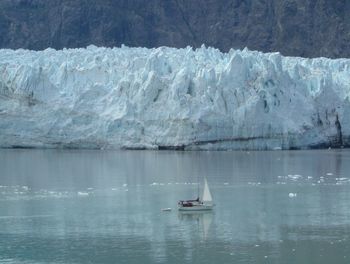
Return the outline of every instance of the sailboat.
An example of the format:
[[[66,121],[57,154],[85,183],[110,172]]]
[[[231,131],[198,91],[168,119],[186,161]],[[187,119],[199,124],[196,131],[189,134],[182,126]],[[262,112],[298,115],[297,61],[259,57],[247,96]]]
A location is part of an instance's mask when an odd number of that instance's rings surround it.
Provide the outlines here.
[[[180,200],[178,203],[178,210],[181,211],[199,211],[212,210],[214,206],[211,194],[209,188],[206,178],[204,180],[204,185],[202,198],[199,197],[199,194],[197,199],[193,200]]]

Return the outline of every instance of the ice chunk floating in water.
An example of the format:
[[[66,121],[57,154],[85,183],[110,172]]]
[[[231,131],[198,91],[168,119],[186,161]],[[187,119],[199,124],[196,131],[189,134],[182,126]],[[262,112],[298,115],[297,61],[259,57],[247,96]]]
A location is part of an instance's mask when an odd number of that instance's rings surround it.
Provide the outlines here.
[[[215,49],[203,47],[195,50],[191,48],[177,49],[164,47],[153,49],[124,47],[111,49],[92,47],[84,49],[73,49],[57,51],[52,49],[37,52],[25,50],[0,50],[0,147],[53,147],[108,148],[211,149],[282,149],[349,145],[350,141],[350,60],[310,59],[284,57],[277,53],[263,53],[246,50],[232,50],[225,54]]]

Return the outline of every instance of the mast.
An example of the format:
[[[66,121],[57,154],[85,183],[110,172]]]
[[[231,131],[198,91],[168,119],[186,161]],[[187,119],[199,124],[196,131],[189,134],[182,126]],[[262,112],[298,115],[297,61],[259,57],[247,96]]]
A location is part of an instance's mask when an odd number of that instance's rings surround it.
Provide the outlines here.
[[[199,186],[200,188],[199,177],[199,172],[197,175],[197,198],[199,198],[199,193],[200,191],[199,188],[200,190]]]

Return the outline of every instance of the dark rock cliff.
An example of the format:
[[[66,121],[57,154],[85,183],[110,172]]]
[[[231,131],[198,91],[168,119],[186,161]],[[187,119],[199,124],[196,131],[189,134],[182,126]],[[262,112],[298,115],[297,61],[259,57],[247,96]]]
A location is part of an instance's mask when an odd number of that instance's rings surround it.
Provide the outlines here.
[[[189,45],[197,47],[203,43],[207,45],[216,47],[223,51],[227,51],[231,48],[247,48],[265,51],[279,51],[285,55],[312,57],[324,56],[329,57],[350,57],[350,1],[345,0],[186,0],[0,0],[0,48],[23,48],[40,50],[49,47],[60,49],[64,47],[82,47],[92,44],[99,46],[118,46],[122,45],[151,47],[164,46],[183,47]]]

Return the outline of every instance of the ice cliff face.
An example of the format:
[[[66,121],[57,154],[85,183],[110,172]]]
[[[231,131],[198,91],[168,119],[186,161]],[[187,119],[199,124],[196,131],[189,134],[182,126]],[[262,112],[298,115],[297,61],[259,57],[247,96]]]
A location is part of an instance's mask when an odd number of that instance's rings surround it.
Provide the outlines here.
[[[110,49],[92,47],[58,51],[50,49],[39,52],[23,50],[0,50],[0,147],[67,147],[90,148],[161,148],[198,149],[276,149],[350,146],[350,60],[310,59],[284,57],[277,53],[267,54],[245,50],[232,50],[226,54],[212,48],[186,49],[163,48],[151,49],[126,47]]]

